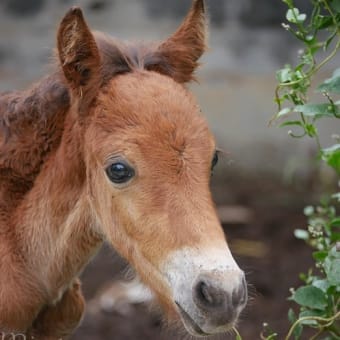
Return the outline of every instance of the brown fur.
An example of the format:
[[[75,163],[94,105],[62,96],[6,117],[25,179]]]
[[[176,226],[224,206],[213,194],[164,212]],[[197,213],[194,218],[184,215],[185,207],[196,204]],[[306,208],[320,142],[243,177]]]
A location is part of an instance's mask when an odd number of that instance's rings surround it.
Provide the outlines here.
[[[80,321],[83,313],[84,305],[77,276],[106,238],[129,261],[171,312],[173,305],[157,267],[170,251],[190,245],[224,242],[209,191],[210,163],[215,148],[213,139],[194,99],[182,84],[193,79],[197,61],[205,49],[205,25],[203,0],[196,0],[188,16],[177,32],[164,43],[147,45],[126,45],[116,42],[100,33],[92,35],[79,8],[72,8],[62,20],[58,33],[58,55],[60,63],[55,72],[26,91],[6,93],[0,97],[0,332],[22,332],[40,339],[57,339],[71,333]],[[127,157],[139,172],[128,187],[117,189],[108,180],[104,171],[105,165],[117,154]]]

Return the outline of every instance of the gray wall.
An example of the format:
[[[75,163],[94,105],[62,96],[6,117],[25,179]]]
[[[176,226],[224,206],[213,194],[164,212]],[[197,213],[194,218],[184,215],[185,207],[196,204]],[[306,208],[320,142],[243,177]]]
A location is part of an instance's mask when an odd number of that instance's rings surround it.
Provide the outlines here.
[[[285,7],[280,0],[207,0],[211,15],[210,44],[211,49],[203,59],[203,66],[199,72],[200,84],[193,84],[192,88],[197,96],[212,129],[216,134],[220,147],[230,152],[225,165],[233,163],[233,167],[262,172],[282,172],[297,167],[308,171],[308,163],[303,162],[313,151],[313,144],[306,141],[293,140],[288,137],[286,130],[267,127],[267,123],[275,111],[273,96],[275,84],[275,70],[288,61],[296,60],[298,46],[294,45],[293,39],[279,25],[284,19]],[[132,39],[157,40],[165,38],[174,31],[190,5],[191,0],[80,0],[75,3],[69,0],[1,0],[0,5],[0,91],[16,88],[23,88],[48,71],[48,64],[55,41],[55,32],[58,22],[64,13],[71,5],[78,4],[83,8],[89,23],[93,29],[104,31],[123,39]],[[331,133],[339,133],[339,127],[325,123],[322,128]],[[304,10],[308,11],[308,0],[297,1]]]

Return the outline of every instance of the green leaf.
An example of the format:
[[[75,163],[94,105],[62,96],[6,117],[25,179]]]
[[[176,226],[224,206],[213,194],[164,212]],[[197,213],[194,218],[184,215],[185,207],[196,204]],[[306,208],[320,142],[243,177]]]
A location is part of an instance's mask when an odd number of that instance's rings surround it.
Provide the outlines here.
[[[300,305],[314,309],[320,309],[320,310],[324,309],[327,305],[327,301],[325,296],[322,290],[313,286],[305,286],[298,288],[294,293],[291,299]]]
[[[317,91],[321,92],[334,93],[340,93],[340,69],[336,69],[333,73],[332,77],[327,79],[321,84],[318,86]]]
[[[289,322],[293,324],[296,320],[296,316],[292,308],[290,308],[288,312],[288,320],[291,321]]]
[[[328,281],[333,285],[340,285],[340,252],[336,251],[336,247],[333,247],[330,251],[328,256],[325,260],[324,265],[325,272],[327,276]]]
[[[331,236],[330,238],[332,243],[334,243],[340,241],[340,233],[338,232],[333,232],[332,231]]]
[[[290,113],[291,111],[292,113],[292,109],[287,107],[288,108],[285,108],[279,111],[276,117],[278,118],[286,115]]]
[[[303,123],[300,121],[288,121],[286,122],[282,123],[278,126],[280,127],[291,126],[303,126]]]
[[[332,0],[330,3],[331,6],[335,11],[340,12],[340,1],[338,0]]]
[[[333,34],[324,42],[323,49],[325,51],[326,51],[331,43],[334,39],[336,35],[334,34]]]
[[[313,24],[319,29],[324,29],[329,27],[333,25],[333,20],[331,16],[328,16],[318,15],[314,20]]]
[[[326,251],[316,251],[314,252],[313,253],[313,258],[317,261],[324,261],[327,256],[328,256],[328,252]]]
[[[276,72],[276,76],[277,80],[281,83],[286,83],[292,81],[292,71],[290,65],[287,65],[285,68],[281,69]]]
[[[304,310],[306,311],[302,311],[299,315],[299,318],[310,317],[323,317],[325,316],[323,311],[315,310]],[[305,325],[314,326],[318,326],[318,322],[316,320],[309,319],[301,321],[301,324]]]
[[[332,258],[340,259],[340,251],[337,251],[336,247],[334,245],[334,248],[333,246],[329,252],[329,256],[334,257]]]
[[[329,165],[335,169],[338,174],[340,174],[340,144],[336,144],[328,148],[323,149],[322,152],[322,159]]]
[[[306,19],[306,14],[300,14],[299,10],[296,8],[292,8],[294,9],[289,9],[286,14],[286,18],[289,22],[294,23],[303,23]]]
[[[307,15],[303,13],[301,13],[297,18],[298,22],[301,23],[305,21],[307,17]]]
[[[332,219],[330,223],[330,227],[340,227],[340,217],[339,217]]]
[[[328,280],[326,279],[321,280],[321,279],[319,280],[315,280],[312,284],[313,286],[318,288],[322,290],[325,294],[330,286],[330,284]]]
[[[317,136],[317,129],[315,125],[311,124],[306,124],[304,125],[305,131],[308,135],[308,136],[313,137]]]
[[[298,324],[295,328],[293,334],[295,338],[295,339],[299,339],[299,338],[301,335],[303,328],[301,324]],[[297,318],[293,310],[293,309],[290,308],[288,312],[288,319],[292,325],[294,323],[297,319]]]
[[[322,152],[327,155],[330,155],[340,150],[340,144],[335,144],[333,145],[328,148],[323,149]]]
[[[298,239],[304,240],[308,240],[309,239],[309,235],[308,231],[301,229],[298,229],[294,230],[294,236]]]
[[[335,144],[331,146],[331,147],[323,149],[323,153],[328,154],[332,154],[332,153],[337,151],[340,150],[340,144]]]
[[[294,8],[295,9],[288,9],[287,13],[286,14],[286,19],[290,22],[295,22],[294,10],[298,11],[296,12],[299,13],[298,9]]]
[[[294,108],[294,112],[300,112],[304,114],[305,116],[312,117],[317,119],[323,117],[334,117],[334,113],[336,114],[340,114],[340,110],[338,106],[325,103],[321,104],[311,104],[299,105]]]

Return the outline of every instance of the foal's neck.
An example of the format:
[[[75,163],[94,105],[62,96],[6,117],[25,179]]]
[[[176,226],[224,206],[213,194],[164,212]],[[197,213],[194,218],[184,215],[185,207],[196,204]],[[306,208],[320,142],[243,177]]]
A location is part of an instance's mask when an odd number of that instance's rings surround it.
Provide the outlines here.
[[[92,228],[95,223],[94,219],[91,215],[86,196],[85,179],[86,175],[81,148],[81,130],[71,110],[65,119],[65,127],[60,145],[56,151],[49,157],[35,181],[33,188],[26,196],[17,211],[15,222],[15,230],[23,251],[23,255],[32,271],[36,275],[36,279],[45,285],[45,288],[52,296],[64,289],[79,272],[92,256],[102,243],[101,237]]]

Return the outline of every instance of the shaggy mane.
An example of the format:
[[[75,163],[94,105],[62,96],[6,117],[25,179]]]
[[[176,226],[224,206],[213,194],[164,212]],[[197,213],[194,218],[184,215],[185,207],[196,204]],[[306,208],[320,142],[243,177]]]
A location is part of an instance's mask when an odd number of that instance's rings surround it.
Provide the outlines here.
[[[16,132],[20,128],[20,124],[33,124],[38,121],[47,121],[55,114],[69,106],[70,100],[69,91],[64,81],[60,64],[52,74],[44,78],[27,90],[21,91],[13,91],[0,94],[0,140],[4,143],[8,142],[12,134]],[[161,68],[167,73],[171,73],[170,66],[166,64],[158,54],[156,44],[134,43],[136,44],[125,44],[106,35],[100,32],[95,32],[94,35],[98,46],[102,61],[102,86],[105,86],[111,79],[117,75],[143,69],[148,70],[152,70]]]

